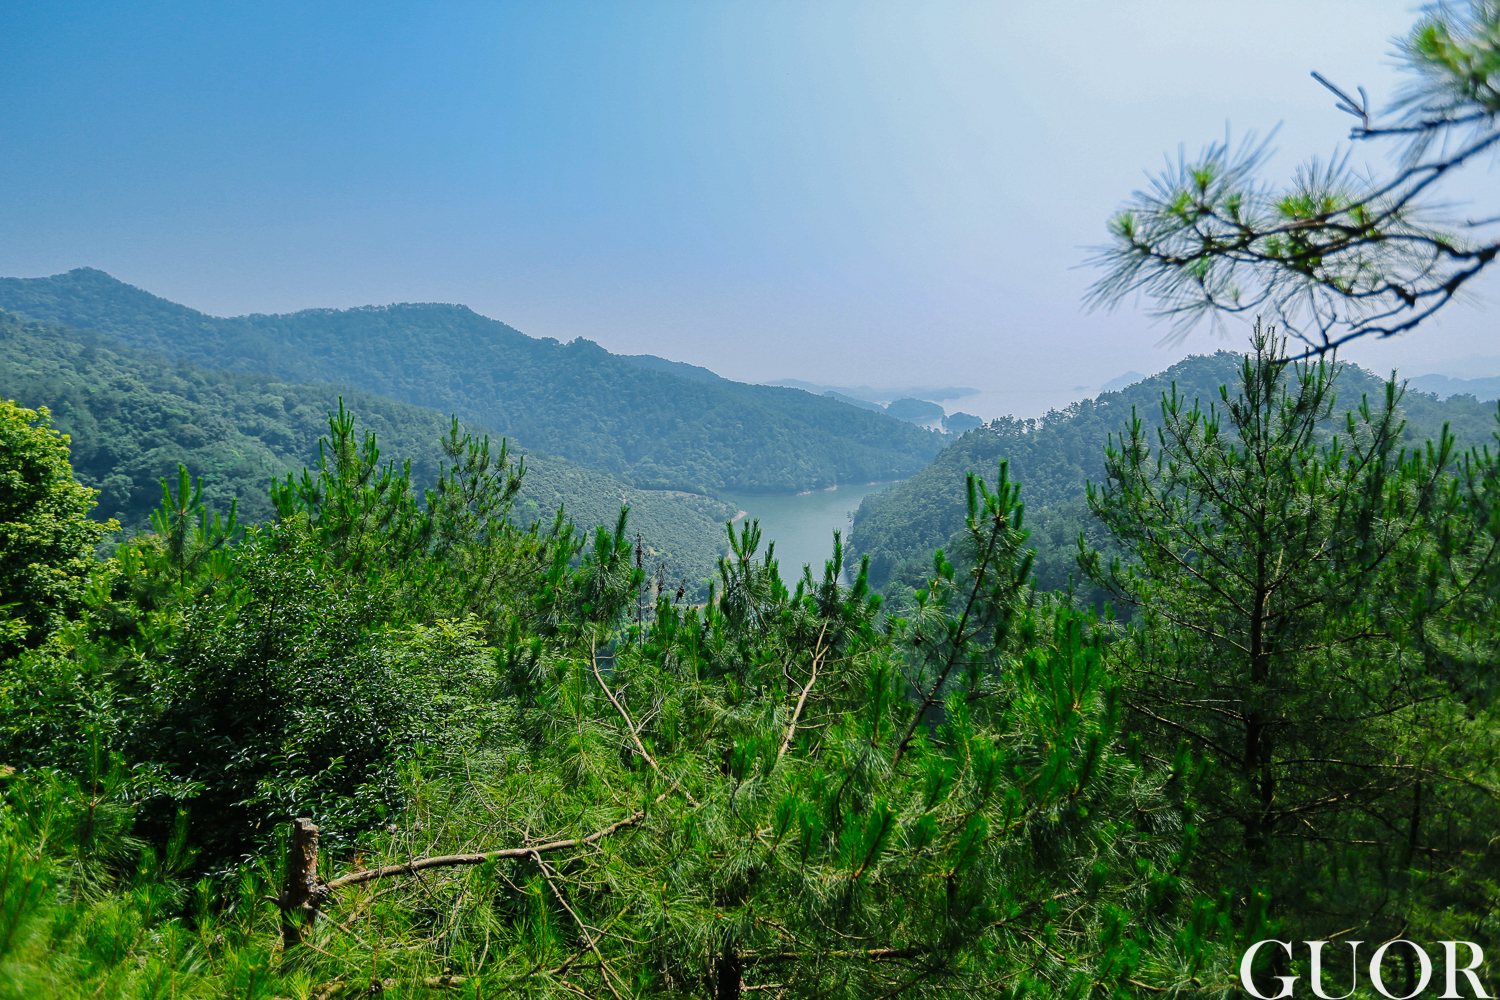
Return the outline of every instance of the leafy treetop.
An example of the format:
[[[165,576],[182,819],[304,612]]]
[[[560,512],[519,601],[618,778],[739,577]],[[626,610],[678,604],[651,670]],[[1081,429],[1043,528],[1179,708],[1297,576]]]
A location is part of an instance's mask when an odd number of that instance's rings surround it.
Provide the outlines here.
[[[19,646],[35,646],[77,609],[93,564],[94,547],[119,526],[113,521],[101,524],[88,518],[99,493],[78,483],[71,472],[67,436],[51,429],[47,409],[27,410],[10,401],[0,400],[0,658],[14,654]]]

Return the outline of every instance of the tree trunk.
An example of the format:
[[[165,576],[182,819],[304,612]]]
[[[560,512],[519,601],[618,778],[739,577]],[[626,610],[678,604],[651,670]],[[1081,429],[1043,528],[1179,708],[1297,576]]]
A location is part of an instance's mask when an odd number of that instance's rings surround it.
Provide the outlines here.
[[[1411,872],[1415,850],[1419,838],[1422,810],[1422,782],[1419,780],[1414,784],[1412,810],[1409,821],[1408,836],[1403,858],[1402,882],[1404,887],[1410,887],[1412,881]],[[1408,945],[1403,950],[1405,976],[1404,993],[1411,996],[1416,990],[1415,945]]]
[[[319,903],[317,869],[319,828],[308,818],[294,819],[288,848],[285,885],[278,903],[282,913],[282,938],[284,948],[294,947],[302,942],[303,929],[315,920]]]
[[[1244,713],[1245,735],[1243,767],[1245,780],[1255,799],[1246,811],[1244,823],[1244,840],[1253,879],[1258,882],[1266,876],[1269,866],[1269,849],[1275,794],[1275,787],[1270,734],[1262,699],[1270,674],[1270,654],[1266,643],[1265,622],[1268,612],[1268,596],[1263,586],[1257,588],[1250,625],[1250,688]],[[1257,555],[1259,576],[1265,576],[1265,553]]]
[[[1265,632],[1269,598],[1266,588],[1266,554],[1263,550],[1257,554],[1257,585],[1250,624],[1250,688],[1245,715],[1244,773],[1253,801],[1246,810],[1244,825],[1244,841],[1251,873],[1251,881],[1246,891],[1252,893],[1262,886],[1267,894],[1267,913],[1274,913],[1276,899],[1266,881],[1270,873],[1269,843],[1272,832],[1275,789],[1271,735],[1264,707],[1264,690],[1269,680],[1271,662]],[[1276,948],[1267,973],[1268,985],[1289,972],[1287,956]]]
[[[714,1000],[740,1000],[742,992],[742,963],[732,948],[727,946],[715,962],[715,981]]]

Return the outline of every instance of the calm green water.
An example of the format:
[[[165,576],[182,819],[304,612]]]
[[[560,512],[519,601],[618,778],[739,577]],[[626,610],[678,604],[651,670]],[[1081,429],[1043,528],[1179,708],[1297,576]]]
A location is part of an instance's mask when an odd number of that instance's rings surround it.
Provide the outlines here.
[[[783,581],[794,588],[804,564],[813,566],[814,579],[821,579],[824,563],[833,555],[833,531],[841,531],[846,542],[851,528],[851,516],[866,495],[887,488],[891,483],[866,486],[842,486],[836,489],[792,496],[747,496],[735,494],[723,494],[724,499],[748,513],[737,525],[737,529],[750,519],[759,519],[762,532],[761,554],[769,541],[775,541],[775,552]]]

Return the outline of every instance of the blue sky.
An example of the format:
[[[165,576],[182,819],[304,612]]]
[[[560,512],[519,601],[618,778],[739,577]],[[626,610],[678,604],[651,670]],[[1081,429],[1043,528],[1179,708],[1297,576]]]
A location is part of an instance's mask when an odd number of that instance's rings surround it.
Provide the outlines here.
[[[535,336],[588,337],[619,353],[657,353],[751,381],[790,376],[829,384],[963,383],[987,390],[983,409],[1034,414],[1129,370],[1156,371],[1186,353],[1236,345],[1202,331],[1173,346],[1139,306],[1087,314],[1079,302],[1094,273],[1082,265],[1109,215],[1168,153],[1281,123],[1273,167],[1284,176],[1306,155],[1330,153],[1349,126],[1308,70],[1368,89],[1381,105],[1399,84],[1388,42],[1414,20],[1413,5],[1379,0],[1274,2],[887,3],[81,4],[10,1],[0,15],[0,274],[34,276],[90,265],[164,296],[219,315],[404,301],[459,301]],[[1493,314],[1482,302],[1462,305],[1403,341],[1351,350],[1352,360],[1410,374],[1500,375]],[[1463,182],[1472,194],[1495,188],[1491,163]]]

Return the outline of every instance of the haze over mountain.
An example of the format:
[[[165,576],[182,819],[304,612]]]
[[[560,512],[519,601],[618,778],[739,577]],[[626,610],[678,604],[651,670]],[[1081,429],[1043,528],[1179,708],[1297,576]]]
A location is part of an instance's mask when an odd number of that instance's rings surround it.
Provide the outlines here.
[[[906,478],[925,466],[942,446],[942,436],[899,420],[795,389],[710,379],[708,371],[651,357],[621,358],[586,340],[535,339],[459,305],[413,304],[217,318],[166,300],[84,267],[42,279],[0,279],[0,307],[35,318],[108,335],[133,348],[156,351],[206,367],[255,372],[294,382],[337,382],[460,417],[642,487],[782,493]]]
[[[934,400],[959,398],[976,394],[979,390],[969,387],[950,386],[912,385],[877,387],[866,385],[853,386],[821,384],[794,378],[785,378],[767,381],[763,384],[798,388],[821,395],[833,393],[869,402],[885,403],[905,397]]]
[[[1471,395],[1482,401],[1496,400],[1500,398],[1500,377],[1478,378],[1465,379],[1435,374],[1412,377],[1408,382],[1412,389],[1422,392],[1434,394],[1443,400],[1455,395]]]
[[[432,409],[392,401],[355,388],[330,384],[292,384],[261,374],[207,369],[124,347],[110,338],[0,312],[0,397],[29,408],[48,407],[54,427],[69,435],[72,466],[81,483],[102,491],[96,519],[116,518],[128,529],[143,529],[162,498],[160,479],[176,480],[178,462],[202,482],[204,503],[224,513],[237,500],[241,524],[262,523],[274,518],[267,487],[270,479],[318,464],[320,436],[328,434],[328,413],[342,403],[357,416],[356,432],[376,431],[383,461],[411,461],[413,481],[420,490],[434,483],[444,458],[438,442],[449,432],[449,417]],[[615,524],[621,505],[630,507],[630,531],[641,533],[645,557],[654,566],[664,563],[670,582],[687,581],[691,593],[714,572],[717,558],[727,550],[723,524],[735,510],[714,498],[671,491],[644,491],[561,458],[517,447],[512,458],[525,457],[527,472],[511,518],[519,524],[550,523],[559,507],[583,529]],[[469,423],[463,430],[482,436],[486,429]]]
[[[363,5],[355,20],[339,5],[225,7],[169,1],[145,18],[134,5],[0,5],[0,77],[14,97],[0,112],[12,154],[0,166],[8,196],[0,210],[0,274],[41,276],[86,263],[217,316],[396,301],[461,302],[536,336],[585,337],[620,355],[649,354],[692,363],[744,382],[791,376],[831,385],[977,385],[995,402],[957,407],[980,416],[1040,416],[1128,369],[1156,372],[1189,353],[1239,347],[1245,328],[1170,342],[1140,302],[1108,314],[1078,309],[1098,271],[1080,266],[1107,234],[1107,219],[1168,153],[1277,126],[1277,178],[1345,139],[1346,119],[1309,69],[1386,105],[1402,85],[1388,42],[1411,24],[1412,2],[1263,0],[1255,9],[1169,0],[1148,4],[638,4]],[[1370,369],[1495,377],[1500,367],[1448,370],[1448,362],[1477,350],[1493,356],[1493,316],[1462,304],[1417,335],[1345,353]],[[1190,54],[1211,38],[1216,84]],[[1480,170],[1470,187],[1487,200],[1494,175]],[[1478,300],[1493,302],[1499,285],[1487,278]],[[1353,159],[1383,157],[1357,142]]]

